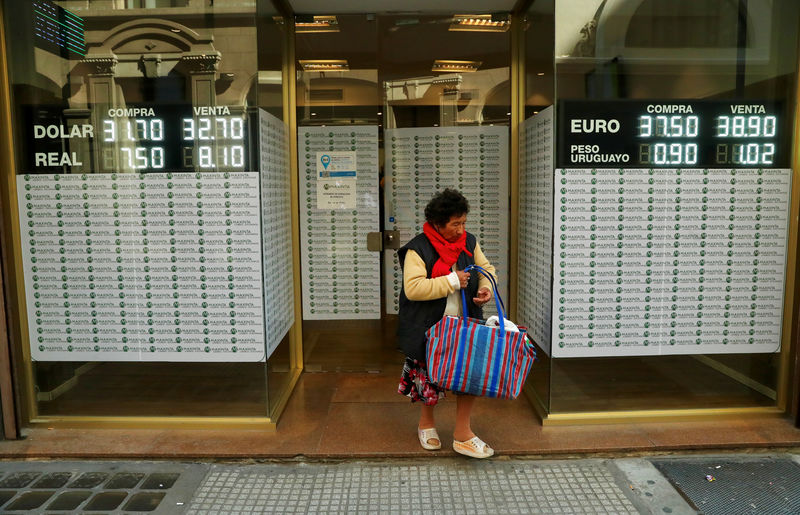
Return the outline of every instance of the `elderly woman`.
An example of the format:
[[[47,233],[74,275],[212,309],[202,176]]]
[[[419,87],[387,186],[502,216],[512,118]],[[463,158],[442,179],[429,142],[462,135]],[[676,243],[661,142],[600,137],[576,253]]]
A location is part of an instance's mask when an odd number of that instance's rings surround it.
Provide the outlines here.
[[[475,236],[465,231],[469,205],[467,199],[457,190],[445,189],[434,196],[425,208],[425,222],[422,232],[397,251],[404,277],[399,300],[398,347],[407,355],[398,392],[416,401],[422,401],[418,430],[419,442],[425,450],[437,450],[441,448],[441,442],[435,427],[434,408],[439,399],[444,397],[444,389],[430,382],[426,366],[426,331],[445,315],[462,316],[461,290],[466,290],[468,317],[482,319],[482,306],[492,298],[492,290],[489,280],[463,271],[468,265],[477,264],[494,275],[495,270],[483,253]],[[470,457],[485,458],[492,456],[494,451],[471,431],[470,416],[475,396],[460,394],[456,398],[456,421],[453,437],[453,450]]]

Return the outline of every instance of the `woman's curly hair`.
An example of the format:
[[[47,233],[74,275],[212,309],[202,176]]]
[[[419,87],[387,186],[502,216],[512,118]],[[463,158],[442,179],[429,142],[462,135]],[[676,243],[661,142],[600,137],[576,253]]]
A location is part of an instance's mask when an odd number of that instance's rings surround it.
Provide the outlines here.
[[[469,213],[469,204],[466,198],[458,191],[454,189],[448,188],[435,194],[425,208],[424,213],[426,221],[436,226],[442,226],[447,224],[453,216],[460,216]]]

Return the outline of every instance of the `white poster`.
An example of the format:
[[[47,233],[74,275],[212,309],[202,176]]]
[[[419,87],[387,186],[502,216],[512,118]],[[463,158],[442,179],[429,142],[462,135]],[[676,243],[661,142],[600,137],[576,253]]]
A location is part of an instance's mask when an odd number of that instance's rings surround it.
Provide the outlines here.
[[[731,353],[768,353],[780,350],[784,291],[791,169],[557,169],[555,175],[555,222],[553,318],[553,356],[558,357],[578,357]]]
[[[265,357],[264,316],[262,289],[260,208],[258,172],[227,173],[69,174],[20,175],[17,182],[23,250],[22,254],[32,360],[39,361],[151,361],[212,362],[263,361]]]
[[[338,126],[334,127],[299,127],[298,132],[298,151],[300,182],[300,210],[303,310],[303,319],[377,319],[381,317],[380,296],[380,272],[379,253],[367,251],[367,233],[379,231],[378,185],[379,181],[378,150],[378,126]],[[344,176],[339,179],[351,179],[355,197],[353,206],[331,205],[319,188],[328,183],[320,182],[319,169],[326,170],[322,158],[326,155],[330,157],[328,168],[336,162],[341,172],[350,172],[345,168],[353,168],[351,177]]]
[[[497,270],[499,289],[504,300],[507,294],[509,237],[508,174],[508,126],[480,126],[476,127],[407,128],[385,130],[385,229],[399,231],[401,243],[405,243],[421,232],[425,221],[424,208],[435,193],[448,187],[458,189],[470,202],[470,211],[467,221],[467,230],[476,236],[484,253]],[[397,313],[399,293],[402,287],[402,272],[395,252],[385,252],[385,264],[387,313]],[[494,301],[484,305],[484,313],[487,317],[496,312]]]
[[[551,331],[552,268],[552,244],[554,147],[553,106],[525,120],[520,135],[520,182],[519,245],[518,304],[518,323],[527,327],[529,336],[546,352],[550,355]],[[564,319],[564,315],[559,313],[559,318]]]
[[[267,351],[267,358],[271,355],[294,324],[294,273],[292,263],[291,205],[290,170],[288,156],[288,139],[284,123],[279,119],[263,110],[259,110],[260,163],[263,273],[264,301]]]
[[[323,151],[316,153],[317,181],[316,189],[317,193],[317,209],[355,209],[357,201],[357,179],[356,152],[350,151]]]

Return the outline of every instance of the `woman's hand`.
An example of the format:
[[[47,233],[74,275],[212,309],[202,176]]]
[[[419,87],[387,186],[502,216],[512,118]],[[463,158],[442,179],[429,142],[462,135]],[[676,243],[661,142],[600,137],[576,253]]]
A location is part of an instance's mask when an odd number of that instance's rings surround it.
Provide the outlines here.
[[[489,289],[485,287],[479,289],[477,296],[472,299],[474,303],[478,306],[482,306],[489,301],[491,297],[491,293]]]
[[[465,289],[467,285],[470,278],[470,273],[468,272],[460,271],[456,271],[460,284],[460,289]]]

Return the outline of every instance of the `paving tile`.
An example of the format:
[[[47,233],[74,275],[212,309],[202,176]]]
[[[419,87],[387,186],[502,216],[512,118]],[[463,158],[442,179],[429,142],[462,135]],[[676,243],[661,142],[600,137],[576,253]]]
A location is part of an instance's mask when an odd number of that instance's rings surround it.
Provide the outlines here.
[[[187,511],[191,514],[248,513],[252,511],[275,513],[466,513],[485,514],[508,513],[615,513],[638,513],[635,506],[620,487],[609,468],[597,459],[568,462],[513,462],[485,461],[466,464],[461,460],[437,460],[411,463],[349,462],[334,464],[268,465],[245,468],[221,465],[214,466],[198,490]]]

